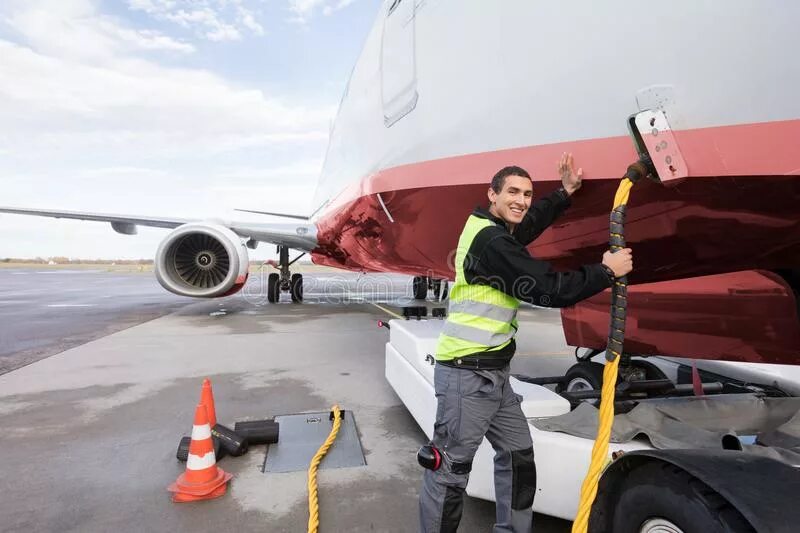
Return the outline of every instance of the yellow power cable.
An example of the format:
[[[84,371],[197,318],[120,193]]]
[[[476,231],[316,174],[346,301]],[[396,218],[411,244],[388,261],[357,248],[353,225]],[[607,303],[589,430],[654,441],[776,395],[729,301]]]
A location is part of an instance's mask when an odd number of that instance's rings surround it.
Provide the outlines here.
[[[338,405],[334,405],[331,409],[334,415],[333,426],[326,440],[317,451],[310,464],[308,471],[308,495],[309,510],[308,533],[317,533],[319,525],[319,510],[317,480],[317,473],[319,465],[331,446],[335,440],[341,425],[341,412]]]
[[[618,305],[626,299],[627,279],[623,277],[614,281],[611,307],[612,329],[619,333],[619,339],[613,339],[610,333],[607,351],[607,361],[604,368],[599,415],[598,433],[593,446],[590,466],[582,485],[578,511],[572,527],[572,533],[586,533],[588,528],[588,519],[597,491],[599,479],[603,469],[607,462],[609,444],[614,415],[615,394],[619,363],[622,352],[622,338],[624,334],[624,319],[625,305]],[[621,232],[625,206],[628,201],[633,182],[626,177],[621,182],[615,197],[612,215],[611,250],[616,251],[624,247],[624,237]],[[620,217],[616,221],[614,217],[615,213]],[[615,223],[620,225],[615,232]]]

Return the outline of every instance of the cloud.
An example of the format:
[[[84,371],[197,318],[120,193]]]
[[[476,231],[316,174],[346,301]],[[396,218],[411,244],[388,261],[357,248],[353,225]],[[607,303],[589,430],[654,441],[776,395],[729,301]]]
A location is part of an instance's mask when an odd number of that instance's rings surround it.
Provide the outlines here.
[[[339,2],[334,5],[327,5],[323,10],[323,14],[327,16],[331,15],[335,12],[345,8],[355,2],[355,0],[339,0]]]
[[[52,1],[10,2],[4,6],[5,21],[17,34],[21,35],[30,47],[42,53],[60,57],[69,57],[83,60],[104,61],[121,53],[143,51],[166,51],[184,53],[194,52],[195,48],[189,43],[175,39],[153,30],[138,30],[126,27],[112,17],[95,13],[93,5],[87,0],[70,0]]]
[[[257,35],[264,35],[264,29],[262,25],[257,22],[255,17],[252,12],[240,7],[238,10],[238,14],[239,20],[242,25],[250,30]]]
[[[292,23],[305,24],[311,19],[318,9],[325,15],[328,16],[352,4],[356,0],[340,0],[336,1],[326,0],[288,0],[289,6],[289,10],[293,13],[293,17],[289,19]]]
[[[240,88],[207,71],[172,67],[168,68],[135,57],[117,56],[109,64],[99,65],[69,57],[61,58],[41,54],[29,48],[0,39],[0,54],[4,59],[5,76],[0,77],[0,149],[29,153],[36,148],[53,152],[96,149],[101,146],[106,150],[141,151],[150,155],[188,153],[198,150],[213,152],[279,143],[318,142],[327,138],[328,123],[334,111],[333,106],[315,107],[287,103],[256,89]]]
[[[289,9],[300,18],[306,18],[312,15],[316,8],[325,4],[327,0],[289,0]]]
[[[168,50],[187,53],[195,52],[195,48],[190,44],[176,40],[152,30],[142,30],[136,31],[128,29],[116,28],[116,36],[122,41],[129,43],[142,50]]]
[[[3,205],[11,205],[164,216],[239,218],[240,214],[227,212],[232,207],[311,213],[314,181],[318,175],[335,105],[310,105],[291,95],[276,94],[258,86],[243,86],[206,69],[177,66],[187,54],[199,55],[191,44],[148,28],[135,28],[118,18],[97,11],[96,4],[82,0],[43,0],[3,3],[0,7],[0,56],[3,60],[0,88],[0,180],[3,184]],[[0,222],[0,256],[63,255],[93,257],[151,257],[163,232],[155,230],[135,238],[116,236],[106,224],[76,223],[26,217],[3,216]],[[242,36],[257,32],[257,19],[237,18],[227,19]],[[190,27],[213,31],[202,15],[180,15],[177,9],[170,12]]]
[[[257,12],[244,6],[242,0],[128,0],[128,5],[131,10],[144,12],[157,20],[172,22],[182,27],[193,31],[198,37],[217,42],[222,41],[237,41],[242,39],[244,33],[249,32],[259,36],[264,34],[264,28],[257,20]]]

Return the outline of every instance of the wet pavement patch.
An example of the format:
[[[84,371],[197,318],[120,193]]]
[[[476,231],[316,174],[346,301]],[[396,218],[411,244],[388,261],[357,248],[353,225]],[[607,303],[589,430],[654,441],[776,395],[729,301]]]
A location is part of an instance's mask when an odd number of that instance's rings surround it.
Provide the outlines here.
[[[281,473],[307,470],[312,459],[331,431],[333,424],[329,411],[292,415],[276,416],[274,420],[280,424],[280,441],[269,446],[263,470],[267,472]],[[366,462],[352,411],[345,411],[343,420],[335,441],[323,459],[319,469],[326,469],[365,466]]]

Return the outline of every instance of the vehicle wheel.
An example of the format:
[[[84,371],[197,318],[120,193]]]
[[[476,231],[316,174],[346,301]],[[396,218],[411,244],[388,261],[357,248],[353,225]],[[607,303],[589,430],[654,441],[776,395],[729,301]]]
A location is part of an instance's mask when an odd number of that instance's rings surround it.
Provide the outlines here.
[[[565,380],[556,387],[556,392],[572,392],[594,390],[601,390],[603,377],[604,365],[600,363],[592,362],[579,362],[569,368],[565,374]]]
[[[291,296],[293,302],[298,303],[302,302],[303,298],[303,278],[302,274],[293,274],[291,277],[291,284],[290,288]]]
[[[413,278],[413,295],[415,299],[422,300],[426,299],[427,295],[427,278],[418,276]]]
[[[269,303],[277,303],[280,298],[280,276],[276,273],[272,273],[268,275],[267,292],[267,299]]]
[[[433,285],[433,292],[434,296],[437,301],[442,301],[446,299],[448,295],[448,286],[449,288],[448,280],[434,280]]]
[[[624,481],[620,490],[621,495],[615,507],[612,530],[616,533],[751,533],[755,531],[734,507],[721,496],[694,476],[671,464],[658,462],[645,465],[634,470]]]

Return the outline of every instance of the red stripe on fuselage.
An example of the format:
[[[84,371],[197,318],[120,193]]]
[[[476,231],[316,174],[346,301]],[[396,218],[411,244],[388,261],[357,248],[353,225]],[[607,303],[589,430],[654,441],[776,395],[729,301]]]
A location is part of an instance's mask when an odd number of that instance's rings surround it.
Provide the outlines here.
[[[475,205],[485,204],[489,179],[500,168],[513,163],[527,169],[535,179],[534,195],[542,196],[559,185],[555,164],[564,150],[574,153],[577,165],[584,167],[585,186],[574,196],[572,209],[530,247],[535,256],[551,261],[559,268],[576,268],[581,264],[598,261],[607,247],[608,215],[619,178],[636,155],[629,137],[615,137],[527,147],[465,155],[399,166],[371,175],[339,194],[318,221],[319,246],[313,256],[315,262],[347,268],[452,277],[452,254],[465,219]],[[800,252],[800,180],[800,155],[792,141],[800,138],[800,119],[674,132],[691,177],[674,188],[643,181],[635,187],[630,197],[626,235],[637,257],[633,282],[656,281],[755,268],[786,268],[797,264]],[[378,192],[395,222],[391,222],[375,197]]]
[[[533,176],[534,183],[558,180],[556,164],[564,151],[573,153],[577,165],[583,167],[585,180],[614,178],[623,174],[627,166],[637,158],[630,136],[615,137],[580,140],[462,155],[392,167],[366,177],[360,182],[348,187],[333,200],[326,211],[334,210],[363,196],[420,187],[486,184],[497,170],[511,164],[522,166]],[[695,129],[673,132],[691,177],[800,175],[800,153],[796,147],[800,136],[800,119]]]

